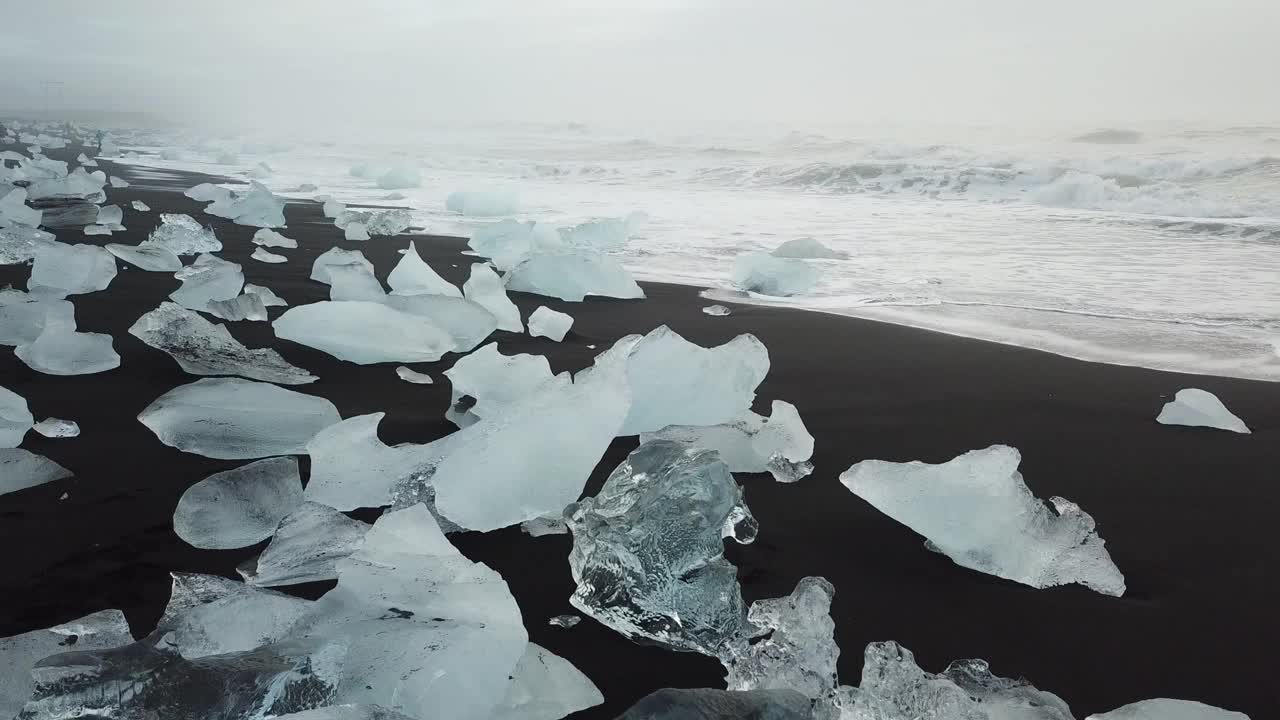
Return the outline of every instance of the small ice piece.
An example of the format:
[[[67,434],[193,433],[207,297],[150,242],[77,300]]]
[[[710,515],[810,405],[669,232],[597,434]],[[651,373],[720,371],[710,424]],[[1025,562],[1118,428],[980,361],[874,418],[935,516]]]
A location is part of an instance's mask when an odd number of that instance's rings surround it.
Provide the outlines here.
[[[433,380],[428,374],[415,371],[403,365],[396,368],[396,373],[400,379],[413,384],[433,384]]]
[[[835,590],[831,583],[822,577],[804,577],[788,597],[758,600],[751,605],[746,618],[752,629],[751,634],[731,641],[720,658],[727,671],[726,685],[729,690],[794,690],[812,699],[822,698],[836,688],[839,650],[834,638],[835,628],[830,612]]]
[[[86,225],[83,229],[83,233],[87,236],[92,236],[111,235],[113,231],[109,227],[102,225]]]
[[[468,299],[481,305],[498,320],[498,329],[517,333],[525,331],[519,310],[507,295],[502,280],[486,263],[473,263],[471,267],[470,277],[463,285],[462,294]]]
[[[151,208],[147,204],[139,200],[131,201],[131,206],[135,211],[144,212],[149,212]]]
[[[415,244],[412,240],[408,249],[388,276],[387,281],[394,295],[441,295],[449,297],[463,297],[463,293],[457,287],[440,277],[418,254]]]
[[[239,295],[244,283],[244,279],[241,266],[206,253],[199,256],[193,264],[185,267],[173,276],[183,284],[169,296],[175,303],[194,310],[201,311],[207,310],[211,300],[231,300]]]
[[[232,192],[228,189],[211,183],[201,183],[184,191],[183,194],[187,197],[200,202],[225,202],[230,200]]]
[[[444,373],[452,385],[451,411],[446,416],[461,427],[469,426],[480,419],[497,417],[513,404],[530,395],[554,377],[546,356],[527,354],[503,355],[498,351],[496,343],[491,343],[476,351],[458,359],[452,368]],[[465,411],[456,410],[463,405],[468,406]],[[472,402],[464,403],[463,398],[471,398]]]
[[[97,221],[97,225],[108,225],[119,224],[123,222],[123,210],[115,204],[99,207]]]
[[[532,537],[539,537],[556,534],[568,534],[568,528],[560,512],[552,515],[542,516],[521,522],[521,530]]]
[[[605,699],[596,686],[570,662],[530,641],[511,674],[511,680],[502,699],[489,716],[489,720],[558,720],[570,714],[601,704]]]
[[[379,188],[390,190],[413,188],[421,186],[421,176],[417,168],[407,165],[400,165],[387,170],[378,177],[376,183]]]
[[[434,455],[423,446],[411,445],[388,447],[378,438],[377,428],[385,414],[380,412],[346,419],[319,432],[306,446],[311,460],[311,474],[306,491],[306,499],[346,511],[366,507],[391,505],[394,493],[399,487],[416,481],[415,477]]]
[[[179,272],[183,267],[181,259],[169,249],[163,246],[142,244],[137,246],[111,243],[105,246],[106,250],[119,259],[143,271],[158,272]]]
[[[314,262],[310,276],[311,280],[326,284],[330,283],[327,267],[333,265],[344,265],[354,262],[358,262],[366,266],[372,274],[374,268],[373,264],[358,250],[348,250],[335,247],[318,256]]]
[[[1089,715],[1085,720],[1249,720],[1248,716],[1243,713],[1231,711],[1194,701],[1161,698],[1132,703],[1105,713]]]
[[[27,189],[18,187],[10,190],[5,194],[0,196],[0,227],[11,225],[21,225],[31,227],[35,227],[41,224],[43,211],[26,206],[28,195]],[[0,162],[0,170],[4,163]]]
[[[746,614],[735,567],[724,557],[723,537],[745,544],[754,541],[758,525],[744,502],[742,490],[714,451],[695,449],[667,441],[655,441],[642,445],[612,472],[597,495],[565,507],[565,516],[575,539],[568,563],[577,588],[569,600],[575,608],[632,639],[645,638],[665,647],[719,656],[730,642],[747,631]]]
[[[784,690],[729,691],[714,689],[686,689],[664,688],[643,697],[614,720],[812,720],[811,700],[796,692]],[[874,720],[898,720],[902,717],[893,713],[875,717]],[[975,720],[971,718],[953,718],[949,716],[938,716],[935,720]]]
[[[519,209],[519,201],[516,193],[508,191],[457,191],[450,194],[446,199],[446,210],[466,216],[477,217],[492,217],[515,214]]]
[[[25,398],[0,385],[0,448],[13,448],[20,445],[27,432],[33,428],[34,420]]]
[[[1242,434],[1251,434],[1250,430],[1242,420],[1228,410],[1218,397],[1211,393],[1200,389],[1189,388],[1178,391],[1174,400],[1164,405],[1156,420],[1161,424],[1216,428]]]
[[[230,200],[219,200],[206,207],[204,212],[229,219],[240,225],[271,228],[282,227],[286,224],[284,209],[286,202],[285,198],[276,196],[265,186],[255,180],[250,180],[250,190],[233,194]]]
[[[63,624],[0,639],[0,664],[5,670],[0,677],[0,718],[17,718],[37,687],[30,672],[35,664],[47,657],[61,653],[119,647],[134,642],[124,615],[120,610],[104,610]]]
[[[886,514],[927,538],[929,548],[943,553],[959,565],[1040,588],[1076,582],[1104,594],[1122,596],[1126,583],[1097,533],[1093,518],[1073,503],[1059,497],[1051,498],[1052,510],[1030,492],[1017,469],[1021,454],[1011,446],[995,445],[982,450],[971,451],[945,463],[934,465],[916,461],[905,463],[871,460],[858,463],[840,475],[840,481],[851,491]]]
[[[712,305],[702,308],[702,312],[708,315],[715,316],[727,316],[731,313],[730,309],[723,305],[715,304],[717,305]]]
[[[274,587],[334,579],[338,577],[336,562],[349,556],[360,547],[370,526],[360,521],[352,519],[329,506],[313,502],[305,502],[294,511],[283,518],[270,543],[256,559],[238,569],[246,583],[257,586]]]
[[[637,285],[633,277],[614,259],[602,254],[586,251],[538,253],[515,266],[507,278],[507,289],[533,293],[572,302],[580,302],[588,295],[628,299],[645,298],[643,290]]]
[[[244,321],[267,321],[269,317],[261,298],[257,295],[245,293],[229,300],[212,300],[208,302],[205,311],[218,318],[233,322]]]
[[[686,340],[666,326],[661,326],[642,338],[631,348],[626,366],[634,404],[620,434],[629,435],[656,431],[671,425],[712,425],[735,422],[753,403],[756,389],[768,373],[770,362],[767,349],[754,335],[743,334],[718,347],[704,348]]]
[[[18,346],[33,342],[43,331],[46,324],[51,321],[68,323],[74,325],[74,305],[69,301],[55,297],[51,298],[29,294],[21,290],[7,289],[0,289],[0,345]]]
[[[260,460],[228,471],[213,474],[188,488],[179,500],[173,516],[174,532],[193,547],[203,549],[235,549],[253,545],[272,536],[283,519],[303,503],[303,490],[296,459],[292,457],[277,457]]]
[[[55,418],[47,418],[37,423],[33,426],[34,430],[41,435],[48,438],[70,438],[80,436],[80,429],[77,422]],[[0,424],[4,420],[0,418]]]
[[[801,260],[774,257],[763,252],[749,252],[738,255],[734,262],[731,279],[733,284],[743,290],[763,295],[785,297],[800,295],[808,292],[817,284],[817,274],[813,267]]]
[[[251,256],[252,259],[262,262],[272,264],[284,263],[288,261],[287,257],[282,255],[274,254],[260,247],[255,249]]]
[[[572,316],[552,310],[544,306],[540,306],[529,316],[529,334],[533,337],[546,337],[556,342],[561,342],[571,327],[574,321]]]
[[[112,336],[108,334],[76,332],[74,321],[59,320],[47,320],[41,333],[33,342],[15,347],[15,355],[29,367],[41,373],[62,376],[85,375],[105,372],[120,366],[120,357],[114,350]]]
[[[37,247],[34,261],[28,286],[56,289],[67,295],[90,293],[106,289],[117,274],[117,270],[114,257],[101,247],[83,244],[71,245],[58,242],[48,242]]]
[[[326,218],[336,218],[346,211],[346,204],[327,198],[322,207],[322,212]]]
[[[409,228],[412,222],[412,214],[406,210],[390,210],[372,213],[365,222],[366,230],[371,236],[394,236]]]
[[[216,252],[223,250],[222,243],[217,239],[212,229],[203,227],[189,215],[170,213],[161,213],[161,223],[142,244],[163,247],[178,255],[188,255]]]
[[[571,628],[579,624],[582,618],[575,614],[563,614],[552,617],[548,622],[549,625],[565,628]]]
[[[320,350],[340,359],[360,364],[370,364],[382,362],[435,362],[458,345],[447,332],[421,317],[375,302],[347,301],[323,301],[289,309],[272,323],[278,337]]]
[[[55,462],[45,457],[20,448],[2,448],[0,452],[0,495],[71,477],[72,473]]]
[[[299,246],[296,240],[288,238],[276,231],[266,228],[261,228],[253,235],[252,242],[256,245],[267,247],[276,247],[290,249],[295,249]]]
[[[288,307],[288,302],[278,296],[269,288],[262,286],[246,283],[243,289],[244,294],[251,294],[258,295],[262,301],[264,307]]]
[[[345,228],[344,235],[344,239],[348,241],[365,241],[369,240],[371,236],[366,229],[364,224],[359,222],[352,222]]]
[[[126,188],[130,186],[129,182],[116,176],[109,176],[108,179],[109,183],[112,188]]]
[[[250,350],[233,338],[225,326],[214,324],[198,314],[173,303],[165,302],[158,308],[144,315],[129,328],[129,333],[148,345],[166,353],[175,359],[185,372],[196,375],[239,375],[250,379],[288,385],[306,384],[316,381],[317,377],[285,361],[275,350],[268,348]]]
[[[246,459],[305,453],[306,445],[317,432],[340,421],[336,408],[328,400],[284,389],[270,384],[233,378],[206,378],[174,389],[164,394],[140,413],[138,418],[165,444],[183,451],[218,459]]]
[[[849,254],[830,249],[814,238],[805,237],[787,241],[776,248],[770,253],[773,257],[799,259],[847,259]]]

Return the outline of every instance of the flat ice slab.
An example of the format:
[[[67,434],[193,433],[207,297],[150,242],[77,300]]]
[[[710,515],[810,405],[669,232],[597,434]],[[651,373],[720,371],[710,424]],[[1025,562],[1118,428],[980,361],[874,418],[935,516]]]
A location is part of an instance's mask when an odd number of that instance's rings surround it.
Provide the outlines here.
[[[813,267],[802,260],[775,257],[761,252],[750,252],[739,255],[734,262],[731,279],[733,284],[740,289],[764,295],[785,297],[806,294],[817,284],[817,274]]]
[[[1157,418],[1157,422],[1168,425],[1177,425],[1214,428],[1244,434],[1251,434],[1250,430],[1242,420],[1228,410],[1225,406],[1214,394],[1198,389],[1183,389],[1176,394],[1175,399],[1164,406]]]
[[[1091,715],[1085,720],[1249,720],[1248,716],[1243,713],[1231,711],[1193,701],[1162,698],[1142,701],[1130,704],[1105,713]]]
[[[189,487],[179,499],[173,518],[175,534],[194,547],[205,549],[235,549],[249,546],[271,537],[282,519],[303,503],[303,490],[296,459],[291,456],[264,459],[230,470],[214,474]]]
[[[457,347],[457,343],[449,333],[421,317],[375,302],[353,301],[323,301],[289,309],[272,323],[278,337],[323,351],[339,359],[360,364],[387,362],[433,362]]]
[[[572,302],[580,302],[588,295],[626,299],[638,299],[646,296],[631,275],[612,257],[589,251],[539,253],[515,266],[507,277],[507,289],[537,294]]]

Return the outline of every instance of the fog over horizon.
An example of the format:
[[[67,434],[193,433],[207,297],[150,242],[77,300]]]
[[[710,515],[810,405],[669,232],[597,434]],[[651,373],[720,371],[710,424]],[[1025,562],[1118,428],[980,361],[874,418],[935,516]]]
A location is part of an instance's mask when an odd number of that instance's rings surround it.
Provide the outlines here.
[[[62,110],[143,112],[212,130],[301,128],[303,132],[392,131],[437,125],[573,122],[660,132],[772,127],[808,130],[844,126],[992,126],[1066,131],[1110,127],[1260,124],[1280,121],[1280,94],[1274,91],[1274,70],[1280,66],[1280,3],[1273,0],[1089,0],[1059,4],[1004,0],[789,0],[469,0],[413,2],[308,0],[202,3],[131,0],[106,5],[52,0],[6,7],[0,38],[0,114],[43,110],[48,81],[50,115]]]

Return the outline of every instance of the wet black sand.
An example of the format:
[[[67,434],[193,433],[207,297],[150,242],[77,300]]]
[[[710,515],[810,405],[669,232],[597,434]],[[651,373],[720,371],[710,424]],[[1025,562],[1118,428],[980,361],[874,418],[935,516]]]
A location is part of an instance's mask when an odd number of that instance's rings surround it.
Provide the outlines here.
[[[705,346],[751,331],[771,350],[772,370],[760,389],[757,410],[780,398],[796,404],[817,442],[814,475],[793,486],[754,476],[739,477],[762,530],[754,546],[729,548],[749,600],[787,594],[804,575],[823,575],[833,582],[842,679],[856,685],[864,643],[893,638],[914,651],[924,668],[937,672],[952,658],[983,657],[1003,676],[1023,676],[1066,699],[1078,718],[1152,696],[1193,699],[1266,718],[1280,716],[1272,658],[1280,643],[1280,587],[1275,515],[1280,508],[1280,384],[1194,376],[1082,362],[1033,351],[886,324],[800,311],[734,305],[731,317],[706,316],[696,288],[646,282],[647,301],[570,303],[513,293],[525,316],[540,304],[574,315],[575,325],[563,344],[504,332],[494,335],[503,353],[545,353],[556,371],[581,367],[619,337],[665,324]],[[0,637],[46,626],[107,608],[122,608],[138,636],[151,630],[168,596],[170,570],[234,575],[235,566],[261,549],[202,552],[173,535],[170,516],[181,492],[209,474],[241,464],[188,455],[162,445],[134,416],[163,392],[192,380],[170,358],[127,335],[127,328],[179,285],[170,275],[124,268],[121,272],[106,291],[74,297],[80,330],[112,333],[122,367],[93,377],[52,377],[30,371],[7,349],[0,349],[0,383],[27,398],[36,419],[51,416],[79,421],[82,437],[55,441],[30,433],[22,446],[50,457],[77,473],[75,478],[0,497],[0,544],[7,556],[0,574]],[[1094,515],[1130,590],[1119,599],[1075,587],[1038,590],[966,570],[925,549],[920,538],[849,493],[835,478],[854,461],[870,458],[938,462],[997,442],[1020,448],[1026,482],[1038,496],[1063,495]],[[607,703],[578,717],[611,717],[651,690],[665,686],[721,686],[722,671],[714,659],[638,646],[588,619],[571,630],[547,626],[549,617],[570,611],[569,536],[532,537],[510,530],[452,536],[464,553],[501,571],[520,604],[532,639],[571,660],[600,686]],[[243,265],[247,281],[270,287],[293,305],[327,299],[328,287],[307,280],[314,257],[335,245],[363,250],[385,280],[408,236],[349,244],[312,203],[290,203],[286,234],[301,242],[282,265],[250,261],[252,230],[199,212],[203,205],[174,192],[208,179],[186,173],[149,181],[103,162],[104,168],[135,183],[108,196],[123,207],[128,232],[102,238],[61,230],[63,242],[139,243],[158,222],[159,212],[185,212],[214,227],[225,248],[220,256]],[[344,417],[383,410],[382,440],[423,442],[445,434],[448,384],[440,374],[454,360],[412,366],[438,379],[431,387],[400,382],[392,364],[360,367],[273,337],[269,323],[227,324],[250,347],[269,345],[322,379],[294,389],[330,398]],[[1254,429],[1254,435],[1161,426],[1153,421],[1162,403],[1184,386],[1213,391]],[[458,239],[415,235],[420,253],[443,277],[461,284],[471,262]],[[589,495],[636,442],[616,440],[587,489]],[[25,287],[28,266],[0,266],[0,286]],[[153,208],[144,214],[127,207],[136,198]]]

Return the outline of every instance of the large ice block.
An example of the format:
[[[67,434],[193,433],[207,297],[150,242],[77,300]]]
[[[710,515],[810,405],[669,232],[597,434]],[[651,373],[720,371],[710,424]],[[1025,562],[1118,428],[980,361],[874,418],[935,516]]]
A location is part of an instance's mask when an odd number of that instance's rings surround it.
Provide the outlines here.
[[[394,236],[407,229],[411,226],[413,217],[408,210],[396,209],[369,213],[368,218],[363,222],[369,235],[374,236]]]
[[[243,289],[243,293],[258,295],[265,307],[286,307],[290,304],[285,300],[277,295],[269,288],[262,286],[246,283]]]
[[[775,257],[761,252],[748,252],[740,255],[735,259],[731,278],[734,285],[743,290],[771,296],[792,296],[806,294],[817,284],[817,273],[812,266],[801,260]]]
[[[317,257],[313,264],[309,279],[326,284],[330,284],[328,266],[339,265],[344,265],[356,262],[366,266],[372,274],[374,269],[373,265],[359,250],[347,250],[340,248],[332,248]]]
[[[15,355],[26,365],[39,372],[52,375],[66,376],[94,374],[108,371],[120,366],[120,357],[114,350],[112,336],[108,334],[76,332],[74,322],[60,320],[47,320],[41,333],[33,342],[15,347]]]
[[[175,273],[174,277],[181,281],[181,286],[169,296],[172,301],[184,307],[199,311],[207,311],[210,301],[233,299],[239,295],[244,283],[244,278],[241,266],[206,253],[199,256],[194,263]]]
[[[274,587],[335,579],[338,575],[336,562],[349,556],[362,544],[370,525],[348,517],[329,506],[308,501],[303,503],[282,519],[270,543],[257,558],[238,569],[246,582],[253,585]]]
[[[1213,394],[1203,390],[1191,388],[1178,391],[1174,400],[1165,405],[1156,419],[1160,424],[1216,428],[1242,434],[1250,434],[1250,430],[1241,419],[1229,411],[1221,401]]]
[[[544,306],[540,306],[531,313],[529,319],[529,334],[533,337],[546,337],[556,342],[561,342],[572,326],[574,320],[572,316],[552,310]]]
[[[226,300],[210,300],[204,310],[218,318],[230,321],[266,321],[269,317],[261,297],[257,294],[245,293]]]
[[[606,255],[589,251],[537,253],[514,267],[507,278],[507,289],[532,293],[580,303],[587,295],[628,299],[644,298],[644,293],[629,273],[614,259]]]
[[[288,639],[291,632],[312,608],[312,602],[219,576],[173,572],[170,599],[154,632],[142,642],[150,642],[167,651],[175,651],[182,658],[195,659],[249,651]]]
[[[76,422],[69,420],[54,418],[45,418],[33,426],[34,430],[41,435],[48,438],[70,438],[80,436],[80,428]]]
[[[746,613],[751,632],[728,643],[720,658],[728,672],[726,683],[729,690],[793,690],[813,699],[821,698],[836,688],[839,649],[834,640],[835,626],[830,613],[835,588],[824,577],[804,577],[788,597],[757,600]]]
[[[320,350],[340,359],[360,364],[387,362],[431,362],[456,349],[457,344],[449,333],[423,318],[380,303],[355,301],[323,301],[289,309],[272,323],[278,337]]]
[[[161,213],[161,223],[141,245],[161,246],[178,255],[189,255],[222,251],[223,247],[211,228],[205,228],[189,215],[170,213]]]
[[[65,295],[90,293],[106,289],[118,273],[114,257],[101,247],[84,244],[70,245],[58,242],[47,242],[37,247],[28,287],[38,287],[54,289]]]
[[[20,448],[0,448],[0,495],[70,477],[72,473],[57,463],[45,457]]]
[[[466,298],[482,306],[497,319],[497,329],[514,332],[523,332],[524,328],[519,310],[506,294],[503,281],[486,263],[473,263],[471,267],[470,278],[463,284],[463,294]]]
[[[469,352],[490,336],[497,327],[497,319],[487,310],[477,303],[467,299],[435,295],[391,296],[385,298],[385,303],[398,310],[427,320],[452,336],[456,352]]]
[[[442,295],[452,297],[462,297],[463,293],[457,287],[440,277],[417,253],[415,243],[411,241],[408,249],[388,276],[387,281],[394,295]]]
[[[730,423],[705,426],[670,426],[654,432],[641,434],[641,442],[657,439],[672,440],[695,446],[716,450],[732,472],[771,473],[778,482],[794,482],[810,474],[813,469],[808,461],[813,452],[814,440],[805,427],[795,406],[785,402],[775,400],[772,405],[772,417],[765,418],[749,410]]]
[[[507,191],[457,191],[450,194],[446,199],[446,210],[466,216],[477,217],[494,217],[514,214],[519,211],[519,203],[518,196],[515,192]]]
[[[0,675],[0,718],[17,718],[36,687],[31,674],[32,666],[47,657],[72,650],[82,651],[117,647],[132,643],[133,639],[123,613],[118,610],[105,610],[59,625],[0,639],[0,668],[5,669]]]
[[[54,241],[55,236],[48,232],[29,227],[17,225],[6,227],[0,227],[0,265],[9,265],[23,263],[33,259],[41,246]]]
[[[62,322],[75,326],[74,305],[68,300],[32,295],[20,290],[8,289],[0,289],[0,345],[22,345],[34,341],[43,331],[47,322]]]
[[[254,227],[267,228],[283,227],[286,223],[284,214],[285,198],[276,196],[265,186],[255,180],[250,180],[250,190],[241,192],[233,192],[230,199],[220,199],[205,208],[206,213],[230,219],[236,224]]]
[[[0,448],[13,448],[19,445],[29,430],[33,427],[34,419],[24,398],[10,390],[0,385]]]
[[[646,214],[637,210],[624,218],[608,218],[591,221],[563,228],[559,231],[566,245],[606,251],[621,249],[648,219]]]
[[[232,549],[250,546],[272,536],[283,518],[303,503],[303,490],[296,459],[291,457],[277,457],[260,460],[231,470],[213,474],[188,488],[180,498],[174,513],[173,521],[175,533],[193,547],[204,549]]]
[[[184,191],[183,194],[187,197],[200,202],[225,202],[231,200],[231,190],[211,183],[201,183]]]
[[[496,268],[503,271],[510,270],[536,252],[564,250],[564,243],[559,233],[550,225],[504,220],[477,228],[468,242],[469,247],[479,255],[491,259]]]

